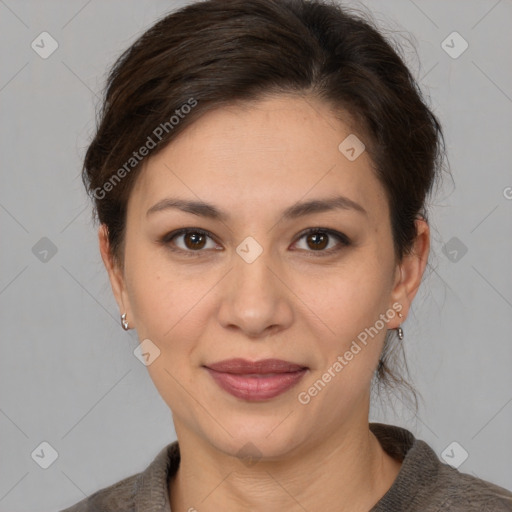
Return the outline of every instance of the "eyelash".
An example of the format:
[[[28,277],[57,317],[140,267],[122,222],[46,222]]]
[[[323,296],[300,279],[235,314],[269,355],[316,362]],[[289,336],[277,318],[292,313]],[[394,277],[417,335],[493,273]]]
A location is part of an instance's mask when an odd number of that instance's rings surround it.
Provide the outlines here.
[[[351,245],[350,239],[344,234],[334,230],[325,228],[308,228],[308,229],[300,233],[297,238],[298,241],[310,234],[317,233],[326,234],[335,238],[340,242],[340,245],[327,250],[317,250],[319,251],[310,250],[305,252],[313,253],[312,257],[323,257],[331,255],[340,251],[344,248]],[[200,256],[204,250],[188,250],[172,247],[171,242],[173,239],[185,234],[196,233],[207,237],[215,241],[213,236],[209,232],[199,228],[183,228],[167,234],[161,238],[160,242],[173,252],[177,252],[187,255],[185,256],[195,257]]]

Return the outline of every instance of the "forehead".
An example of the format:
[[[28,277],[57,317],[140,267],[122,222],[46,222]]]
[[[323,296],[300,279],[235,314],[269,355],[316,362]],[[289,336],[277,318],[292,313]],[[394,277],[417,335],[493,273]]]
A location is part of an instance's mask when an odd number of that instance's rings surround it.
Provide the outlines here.
[[[382,216],[382,209],[387,207],[384,191],[373,170],[370,156],[364,151],[354,160],[350,160],[340,149],[340,144],[349,137],[354,137],[349,117],[345,122],[336,117],[328,105],[313,98],[278,96],[254,102],[223,107],[205,114],[156,155],[146,161],[130,197],[131,207],[145,212],[157,202],[168,196],[204,201],[221,205],[224,211],[234,210],[239,217],[246,220],[257,212],[261,214],[270,212],[274,206],[279,209],[297,202],[315,198],[342,195],[363,206],[370,216]]]

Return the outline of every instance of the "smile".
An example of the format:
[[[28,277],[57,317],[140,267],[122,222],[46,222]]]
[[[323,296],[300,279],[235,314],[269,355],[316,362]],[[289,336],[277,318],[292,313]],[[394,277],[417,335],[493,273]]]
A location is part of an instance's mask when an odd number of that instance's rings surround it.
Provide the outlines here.
[[[287,391],[297,384],[304,376],[309,368],[285,361],[273,359],[252,362],[239,359],[233,359],[209,365],[205,368],[219,387],[225,391],[238,398],[249,401],[261,401],[273,398]]]

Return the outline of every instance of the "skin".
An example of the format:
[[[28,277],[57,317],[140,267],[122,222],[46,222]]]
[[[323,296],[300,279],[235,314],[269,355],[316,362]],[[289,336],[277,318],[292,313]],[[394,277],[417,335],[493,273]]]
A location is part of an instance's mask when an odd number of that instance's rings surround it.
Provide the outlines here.
[[[172,411],[182,459],[176,476],[169,482],[172,511],[265,510],[367,511],[385,494],[397,476],[401,463],[388,456],[368,427],[370,385],[383,345],[386,329],[393,329],[404,322],[423,275],[429,251],[429,229],[426,221],[418,220],[414,251],[399,263],[394,254],[387,199],[366,151],[350,162],[337,147],[352,132],[348,124],[337,119],[327,104],[313,98],[283,95],[209,112],[185,130],[174,142],[146,161],[129,198],[123,269],[112,259],[104,225],[99,228],[100,249],[120,311],[126,312],[130,328],[136,328],[140,340],[151,339],[161,353],[147,368],[156,387]],[[274,398],[259,403],[233,397],[218,387],[203,365],[234,357],[252,360],[278,358],[308,366],[308,372],[297,386]],[[402,306],[403,319],[395,315],[339,373],[307,404],[300,403],[296,396],[318,380],[365,328],[372,326],[395,302]],[[341,208],[284,221],[282,211],[298,202],[340,194],[362,205],[367,214]],[[207,201],[231,216],[223,222],[171,208],[147,215],[147,210],[166,197]],[[320,249],[301,232],[310,227],[337,230],[352,241],[347,247],[331,236]],[[235,250],[250,235],[264,249],[261,255],[249,264]],[[182,227],[206,229],[213,238],[195,240],[183,235],[165,243],[160,240],[167,234]],[[243,448],[258,459],[249,467],[237,453]],[[340,250],[327,255],[320,254],[335,246]]]

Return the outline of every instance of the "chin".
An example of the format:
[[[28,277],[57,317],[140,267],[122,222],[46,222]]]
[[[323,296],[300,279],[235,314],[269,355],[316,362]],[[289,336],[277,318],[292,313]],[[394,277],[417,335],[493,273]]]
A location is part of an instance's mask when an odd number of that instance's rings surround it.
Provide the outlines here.
[[[209,444],[218,450],[228,455],[243,459],[247,459],[255,461],[259,459],[272,460],[278,460],[286,457],[310,437],[307,432],[303,430],[304,424],[300,425],[296,418],[283,421],[283,418],[249,418],[245,417],[228,423],[222,423],[232,437],[221,429],[215,428],[217,436],[212,437],[213,428],[206,428],[204,434],[205,438]]]

